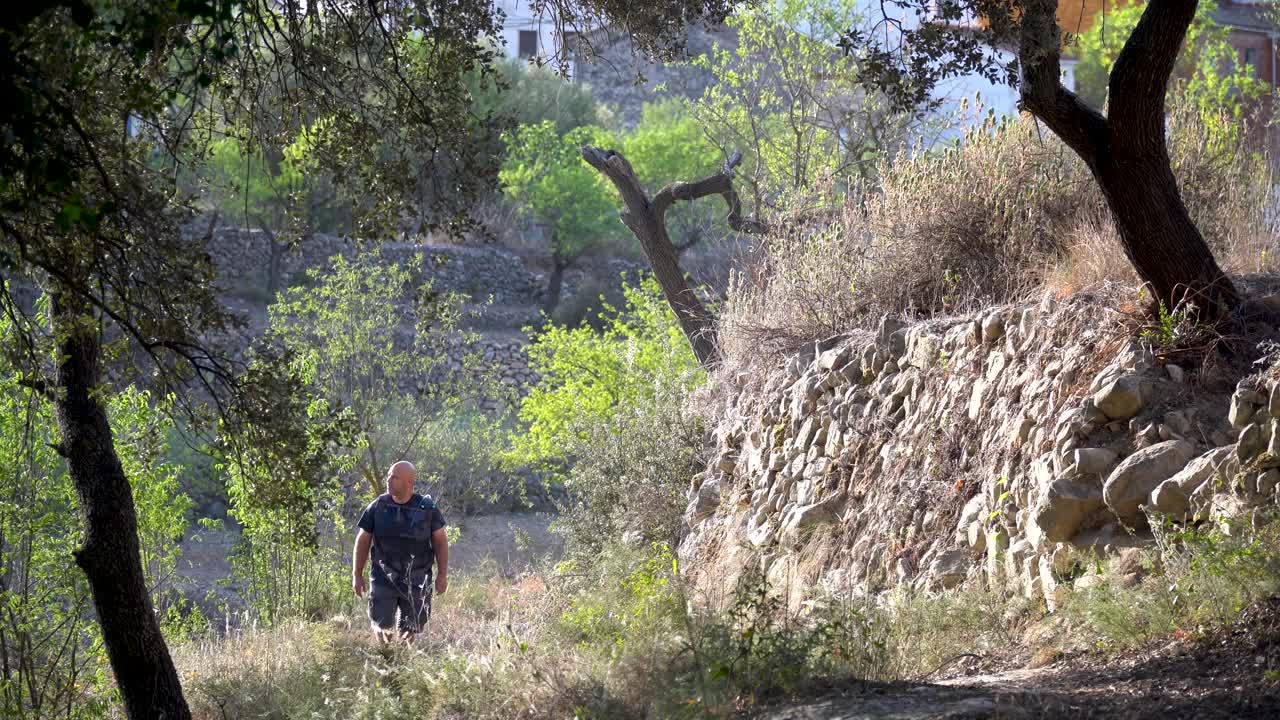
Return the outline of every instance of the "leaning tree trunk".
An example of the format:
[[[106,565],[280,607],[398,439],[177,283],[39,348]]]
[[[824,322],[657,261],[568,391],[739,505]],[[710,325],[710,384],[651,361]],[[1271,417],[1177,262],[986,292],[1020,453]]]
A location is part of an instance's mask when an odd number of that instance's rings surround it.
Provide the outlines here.
[[[572,261],[563,259],[557,255],[553,254],[553,266],[549,277],[547,290],[542,310],[546,317],[550,319],[561,300],[564,277],[567,270],[571,265]]]
[[[1177,56],[1196,9],[1197,0],[1152,0],[1122,50],[1111,73],[1107,117],[1101,115],[1060,84],[1060,36],[1056,18],[1057,0],[1026,0],[1023,13],[1019,59],[1023,71],[1020,106],[1041,120],[1086,162],[1108,202],[1125,253],[1142,280],[1150,287],[1156,306],[1172,310],[1195,306],[1198,319],[1215,324],[1225,322],[1240,302],[1236,290],[1215,259],[1184,205],[1170,164],[1165,135],[1165,93]]]
[[[173,661],[165,644],[144,578],[139,548],[137,520],[131,489],[113,445],[113,438],[100,393],[100,343],[88,304],[78,297],[53,293],[51,306],[53,326],[57,339],[57,386],[54,403],[61,436],[59,450],[65,457],[78,496],[84,527],[83,544],[73,555],[88,578],[107,654],[129,717],[135,720],[185,720],[191,717]]]
[[[584,160],[608,178],[618,190],[626,207],[619,213],[623,222],[639,240],[655,276],[701,366],[711,368],[719,358],[719,349],[712,316],[689,286],[679,265],[678,252],[671,242],[665,222],[666,211],[678,200],[694,200],[711,195],[722,195],[729,207],[728,224],[739,232],[762,232],[764,228],[759,223],[742,219],[740,201],[732,185],[734,167],[741,161],[741,155],[735,152],[720,173],[693,183],[675,182],[665,187],[651,200],[641,185],[631,166],[620,153],[584,146],[581,150]]]

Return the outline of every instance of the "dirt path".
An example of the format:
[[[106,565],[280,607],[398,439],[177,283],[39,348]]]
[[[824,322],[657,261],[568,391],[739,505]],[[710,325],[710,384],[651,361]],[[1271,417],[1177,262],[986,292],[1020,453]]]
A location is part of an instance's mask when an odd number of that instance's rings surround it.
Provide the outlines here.
[[[760,720],[916,720],[987,718],[1132,718],[1140,720],[1187,718],[1259,720],[1280,717],[1280,597],[1248,609],[1235,624],[1211,636],[1187,641],[1161,641],[1116,657],[1085,654],[1065,659],[1051,666],[1035,669],[1011,669],[1000,672],[947,679],[932,683],[852,684],[815,699],[769,707],[751,716]]]

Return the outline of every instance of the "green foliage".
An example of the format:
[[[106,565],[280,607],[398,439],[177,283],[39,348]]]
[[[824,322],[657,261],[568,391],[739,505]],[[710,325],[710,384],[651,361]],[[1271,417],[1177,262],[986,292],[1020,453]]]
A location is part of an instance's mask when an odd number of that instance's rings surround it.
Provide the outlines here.
[[[1198,8],[1175,67],[1170,93],[1184,95],[1186,101],[1201,114],[1212,130],[1208,139],[1214,146],[1226,150],[1234,149],[1240,142],[1241,121],[1269,91],[1265,83],[1237,61],[1237,53],[1229,41],[1230,29],[1216,24],[1212,18],[1215,3],[1202,3]],[[1099,18],[1089,31],[1077,37],[1075,77],[1077,93],[1093,106],[1101,108],[1106,99],[1111,68],[1146,8],[1145,3],[1131,3],[1124,6],[1106,9],[1105,23]]]
[[[470,514],[499,504],[515,493],[515,501],[523,500],[523,487],[514,488],[500,466],[500,452],[507,430],[501,418],[461,408],[447,408],[425,419],[417,418],[416,422],[420,424],[412,456],[418,471],[418,492],[432,492],[436,498],[447,498],[451,512]]]
[[[649,646],[678,631],[683,599],[677,587],[676,559],[666,543],[655,543],[638,553],[614,547],[604,556],[606,560],[593,568],[594,581],[582,584],[582,591],[572,598],[569,608],[560,619],[560,629],[571,641],[597,652],[603,652],[615,661],[636,650],[633,645],[643,643]]]
[[[724,615],[707,614],[688,618],[685,655],[690,661],[677,676],[699,714],[722,714],[730,708],[756,705],[779,696],[791,696],[804,689],[834,681],[888,679],[889,638],[882,620],[872,608],[846,603],[823,604],[805,618],[788,611],[785,600],[772,589],[759,568],[751,568],[739,579]]]
[[[1280,591],[1280,553],[1276,551],[1280,528],[1273,515],[1257,517],[1257,525],[1243,519],[1200,528],[1157,526],[1158,550],[1123,557],[1093,569],[1102,577],[1086,589],[1071,592],[1063,606],[1063,614],[1090,633],[1090,639],[1115,650],[1138,645],[1149,639],[1177,633],[1196,634],[1211,631],[1233,621],[1245,607]]]
[[[340,218],[342,208],[327,178],[318,171],[314,156],[315,148],[331,123],[315,123],[297,133],[293,140],[282,147],[266,150],[245,142],[232,134],[210,142],[202,168],[202,178],[215,204],[232,222],[259,228],[296,240],[303,232],[335,232],[347,229]]]
[[[1206,347],[1218,337],[1213,327],[1199,322],[1193,303],[1170,311],[1164,303],[1160,303],[1156,317],[1150,322],[1139,330],[1139,337],[1149,343],[1157,352],[1165,353]]]
[[[858,58],[837,48],[841,36],[864,23],[857,2],[850,0],[831,3],[814,0],[776,0],[738,12],[727,24],[737,32],[738,42],[734,49],[719,48],[695,60],[695,65],[710,72],[717,79],[690,108],[705,132],[726,155],[740,149],[747,157],[737,177],[757,208],[783,194],[809,188],[831,178],[874,178],[880,160],[893,153],[904,137],[905,119],[891,112],[886,101],[860,84]]]
[[[497,81],[485,78],[478,72],[472,75],[473,112],[481,116],[496,116],[508,119],[515,125],[536,125],[550,120],[561,135],[580,127],[592,125],[607,126],[610,119],[606,110],[595,99],[589,87],[579,83],[568,82],[549,68],[531,65],[523,59],[505,59],[495,64]]]
[[[0,567],[4,568],[0,591],[0,652],[7,659],[0,673],[0,714],[14,718],[88,718],[104,716],[115,701],[108,675],[104,672],[105,652],[92,610],[89,588],[72,555],[83,539],[77,495],[63,459],[52,449],[60,441],[51,406],[33,390],[20,384],[21,374],[6,361],[0,359]],[[178,544],[187,528],[190,499],[178,489],[178,468],[163,461],[169,451],[169,399],[156,401],[149,393],[128,387],[108,399],[107,410],[120,458],[132,489],[144,572],[156,610],[168,614],[179,601],[171,584],[179,555]],[[16,346],[13,328],[7,319],[0,319],[0,346]]]
[[[451,354],[468,338],[459,329],[462,318],[461,299],[450,293],[434,292],[430,281],[422,281],[425,257],[416,254],[402,264],[379,255],[365,253],[351,260],[336,255],[329,270],[310,272],[311,286],[289,289],[270,310],[270,337],[291,353],[291,363],[299,379],[331,408],[347,407],[358,430],[357,469],[365,484],[365,492],[375,495],[383,491],[382,480],[387,467],[413,449],[415,426],[426,421],[428,414],[456,401],[455,386],[443,372]]]
[[[592,126],[580,127],[562,135],[553,121],[545,120],[537,124],[520,126],[506,139],[508,150],[499,175],[504,195],[550,232],[551,253],[558,263],[567,264],[586,253],[608,247],[621,237],[624,229],[618,220],[616,194],[599,174],[582,160],[579,148],[583,145],[616,146],[616,138],[606,130]]]
[[[116,446],[124,471],[130,482],[138,524],[139,543],[143,569],[157,612],[166,614],[172,601],[171,584],[180,554],[178,543],[184,538],[193,501],[179,489],[180,468],[166,461],[170,453],[172,396],[156,401],[150,393],[130,386],[109,398],[108,411]]]
[[[587,327],[552,326],[537,336],[528,349],[530,364],[542,380],[522,401],[518,417],[528,428],[514,438],[511,458],[514,462],[537,465],[561,463],[573,457],[586,438],[581,429],[594,424],[604,425],[619,410],[646,399],[652,402],[664,377],[683,390],[691,390],[703,381],[703,377],[676,320],[654,279],[647,279],[638,286],[625,289],[626,305],[620,309],[607,308],[601,317],[606,329],[598,333]]]

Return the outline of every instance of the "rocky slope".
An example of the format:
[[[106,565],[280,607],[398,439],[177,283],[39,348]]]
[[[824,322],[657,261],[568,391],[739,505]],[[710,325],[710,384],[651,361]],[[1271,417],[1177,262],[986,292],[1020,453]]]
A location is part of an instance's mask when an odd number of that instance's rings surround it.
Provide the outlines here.
[[[887,317],[876,332],[824,341],[771,373],[764,382],[736,387],[725,400],[713,461],[693,482],[680,556],[703,590],[718,591],[755,563],[795,607],[814,592],[871,593],[899,586],[945,589],[966,581],[1005,583],[1054,607],[1066,582],[1088,583],[1091,556],[1114,554],[1152,540],[1151,519],[1191,522],[1244,513],[1275,499],[1280,477],[1280,388],[1266,371],[1242,379],[1222,362],[1191,363],[1152,337],[1140,338],[1097,298],[1081,296],[1029,306],[995,308],[978,315],[909,325]]]

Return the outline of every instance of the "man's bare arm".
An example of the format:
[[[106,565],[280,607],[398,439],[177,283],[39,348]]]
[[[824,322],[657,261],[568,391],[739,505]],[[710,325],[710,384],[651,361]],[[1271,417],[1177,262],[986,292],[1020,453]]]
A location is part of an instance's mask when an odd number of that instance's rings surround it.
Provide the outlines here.
[[[437,572],[435,580],[435,593],[441,595],[445,594],[447,588],[448,558],[449,548],[445,529],[441,527],[432,533],[432,542],[437,568]]]
[[[372,535],[361,527],[358,532],[354,545],[352,563],[352,589],[358,597],[363,597],[365,590],[364,574],[372,539]]]

